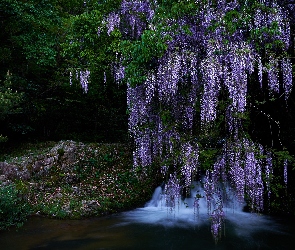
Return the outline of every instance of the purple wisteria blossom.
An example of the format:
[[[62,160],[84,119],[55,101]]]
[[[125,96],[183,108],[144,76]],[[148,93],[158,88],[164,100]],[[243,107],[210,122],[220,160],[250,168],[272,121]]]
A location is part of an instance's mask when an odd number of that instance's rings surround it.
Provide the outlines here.
[[[165,193],[166,206],[170,208],[170,212],[174,211],[177,205],[179,205],[179,201],[181,188],[179,181],[180,180],[176,177],[176,173],[172,174],[170,174],[170,178],[165,186],[164,194]]]
[[[246,151],[245,154],[244,166],[245,176],[245,192],[249,198],[250,202],[251,209],[254,211],[262,211],[263,209],[263,192],[262,171],[261,166],[259,162],[256,158],[255,155],[255,148],[253,144],[249,141],[245,140],[243,140],[243,147],[244,145]]]
[[[80,73],[80,83],[82,88],[85,93],[89,92],[88,91],[89,79],[90,75],[90,71],[86,69],[87,70],[80,70],[79,75]]]
[[[220,88],[220,80],[218,76],[220,70],[218,67],[218,63],[215,61],[210,60],[203,63],[204,87],[204,91],[201,102],[201,121],[205,123],[207,123],[216,119],[216,109],[218,101],[218,96]]]
[[[259,1],[252,17],[243,12],[240,20],[231,20],[238,25],[229,34],[225,19],[232,18],[232,14],[240,11],[241,7],[240,1],[194,1],[199,6],[198,11],[183,16],[164,18],[158,15],[157,9],[160,5],[157,1],[147,0],[135,1],[123,0],[118,11],[110,13],[104,21],[109,35],[115,28],[119,29],[124,39],[140,40],[145,30],[149,29],[163,37],[171,37],[166,42],[167,48],[161,56],[155,55],[155,62],[144,68],[145,80],[134,87],[129,80],[134,76],[129,76],[122,63],[126,58],[117,57],[113,67],[113,77],[118,83],[126,76],[127,86],[127,102],[129,115],[128,126],[129,133],[134,142],[134,167],[149,168],[153,162],[157,162],[161,173],[166,180],[165,187],[166,204],[173,212],[178,204],[182,191],[190,186],[200,165],[200,153],[205,146],[197,141],[208,132],[205,128],[217,121],[219,99],[226,95],[228,100],[224,113],[225,141],[218,153],[213,164],[198,174],[205,174],[202,182],[208,209],[208,215],[211,220],[211,231],[215,239],[219,237],[224,219],[224,208],[228,190],[234,190],[236,199],[241,203],[246,200],[252,211],[262,212],[264,208],[264,191],[270,199],[270,184],[273,173],[273,156],[265,149],[245,136],[243,129],[243,119],[238,117],[248,111],[249,82],[256,78],[262,92],[267,86],[271,96],[277,96],[283,88],[286,101],[292,89],[292,64],[290,59],[278,57],[269,45],[280,39],[285,50],[290,48],[290,25],[285,10],[274,1]],[[284,164],[284,182],[287,186],[287,160]],[[198,210],[200,197],[196,197],[194,207]],[[263,45],[257,49],[257,39]],[[82,87],[88,86],[88,81],[84,80]],[[248,34],[252,34],[255,39],[249,39]],[[82,79],[88,79],[85,72]],[[132,59],[137,63],[137,58]],[[257,75],[252,77],[255,71]]]
[[[284,182],[285,186],[287,186],[288,180],[288,161],[286,158],[284,161]]]
[[[268,199],[270,199],[271,191],[270,187],[270,183],[272,178],[273,171],[272,154],[269,152],[267,152],[267,155],[265,167],[265,180],[266,178],[265,182],[267,191]]]
[[[210,216],[211,220],[211,233],[212,233],[215,240],[219,239],[221,234],[223,223],[225,215],[223,209],[223,207],[221,203],[217,204],[215,209],[213,212]]]
[[[232,184],[235,188],[238,201],[242,203],[244,201],[245,189],[245,171],[243,167],[243,163],[241,145],[237,144],[235,150],[232,150],[228,152],[229,157],[230,171],[229,170],[230,177]]]
[[[291,62],[289,58],[286,59],[284,58],[281,63],[282,72],[283,80],[283,87],[285,94],[285,100],[287,101],[288,98],[290,94],[292,87],[293,84],[292,79],[292,66]]]
[[[279,77],[278,64],[278,60],[272,57],[270,57],[268,69],[267,68],[268,76],[268,85],[270,92],[270,93],[274,94],[275,93],[279,93]]]
[[[258,77],[260,85],[261,90],[262,89],[262,85],[263,73],[263,69],[262,60],[260,55],[257,55],[258,72]]]
[[[193,175],[197,169],[198,163],[198,149],[197,147],[193,147],[190,143],[187,143],[182,145],[182,149],[183,165],[181,168],[181,172],[183,176],[184,180],[184,185],[185,187],[189,187],[191,184],[193,180]]]
[[[72,71],[70,71],[69,75],[70,73],[70,85],[74,84],[72,82]]]
[[[87,93],[88,91],[89,84],[90,80],[90,71],[87,69],[83,70],[75,70],[75,76],[76,80],[78,80],[84,93]],[[73,83],[73,71],[70,71],[70,85],[74,84]]]
[[[119,27],[120,21],[120,15],[117,13],[113,12],[109,14],[106,20],[107,34],[110,35],[110,34],[114,29]]]
[[[129,24],[129,27],[122,27],[122,31],[125,35],[138,38],[143,32],[147,27],[149,20],[150,22],[154,15],[154,10],[152,7],[152,3],[150,3],[154,1],[144,0],[123,0],[121,4],[121,7],[120,12],[123,18],[123,22]],[[145,18],[142,17],[144,16]]]

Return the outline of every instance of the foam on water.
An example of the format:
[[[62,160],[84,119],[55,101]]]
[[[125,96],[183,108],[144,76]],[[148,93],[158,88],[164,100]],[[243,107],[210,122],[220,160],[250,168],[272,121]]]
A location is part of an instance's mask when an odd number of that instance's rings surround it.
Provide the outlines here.
[[[174,209],[166,206],[165,196],[161,187],[159,185],[155,190],[151,200],[146,203],[145,207],[136,209],[128,212],[123,213],[125,223],[142,223],[160,225],[167,227],[179,227],[183,228],[188,227],[194,227],[207,224],[210,225],[210,217],[208,214],[207,204],[203,188],[196,188],[191,191],[191,197],[196,197],[197,193],[201,198],[199,200],[199,213],[193,206],[194,198],[179,199],[178,206]],[[267,230],[270,228],[275,229],[275,225],[267,216],[259,214],[246,212],[242,211],[245,204],[242,204],[233,199],[228,202],[224,208],[225,218],[225,223],[229,223],[233,225],[237,235],[246,236],[258,230]]]

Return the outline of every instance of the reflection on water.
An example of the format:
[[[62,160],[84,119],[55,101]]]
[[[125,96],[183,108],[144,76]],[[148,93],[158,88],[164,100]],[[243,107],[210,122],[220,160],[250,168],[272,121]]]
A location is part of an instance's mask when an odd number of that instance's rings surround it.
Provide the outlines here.
[[[191,208],[181,208],[172,213],[165,207],[158,203],[151,202],[148,206],[127,212],[101,218],[88,219],[79,221],[71,220],[55,220],[39,217],[33,217],[17,232],[13,231],[3,232],[0,233],[0,249],[7,250],[40,249],[80,250],[97,249],[159,249],[163,250],[168,249],[202,249],[206,250],[211,249],[217,250],[222,249],[276,249],[280,250],[285,249],[295,249],[293,241],[295,236],[295,221],[275,218],[238,211],[226,211],[226,219],[221,240],[216,245],[213,239],[210,230],[210,222],[205,213],[201,213],[196,217]]]
[[[166,249],[294,249],[293,241],[295,234],[295,228],[293,224],[282,221],[266,218],[262,220],[267,223],[263,225],[256,223],[254,217],[258,216],[249,214],[251,223],[239,223],[239,215],[237,215],[236,221],[228,220],[225,224],[225,233],[220,241],[215,245],[210,232],[210,223],[202,223],[197,225],[181,223],[181,220],[173,226],[173,219],[168,217],[168,222],[155,224],[153,223],[136,222],[134,219],[136,215],[143,216],[144,209],[137,210],[97,219],[74,221],[53,220],[37,217],[31,218],[27,224],[17,232],[12,231],[8,232],[4,232],[0,234],[0,243],[1,249],[9,250],[24,249],[84,249]],[[261,217],[257,220],[261,222]],[[243,216],[242,220],[247,219]]]

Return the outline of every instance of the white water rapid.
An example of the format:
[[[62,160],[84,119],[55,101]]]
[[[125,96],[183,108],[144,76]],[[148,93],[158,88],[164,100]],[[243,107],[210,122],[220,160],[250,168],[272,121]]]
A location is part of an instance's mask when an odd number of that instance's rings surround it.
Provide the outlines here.
[[[179,199],[178,204],[175,209],[166,206],[166,202],[162,187],[160,186],[156,188],[150,201],[146,203],[145,207],[137,209],[124,213],[125,223],[140,223],[167,227],[172,228],[193,228],[207,226],[209,232],[210,230],[210,217],[208,214],[207,204],[203,188],[198,187],[194,188],[191,192],[191,197],[195,197],[198,193],[199,201],[199,212],[193,206],[195,198],[191,198]],[[275,225],[269,218],[269,216],[253,213],[243,211],[244,204],[240,204],[237,200],[231,199],[224,208],[225,217],[222,235],[226,234],[226,225],[229,224],[234,227],[235,234],[242,236],[248,236],[260,230],[267,230],[271,227],[275,231]]]

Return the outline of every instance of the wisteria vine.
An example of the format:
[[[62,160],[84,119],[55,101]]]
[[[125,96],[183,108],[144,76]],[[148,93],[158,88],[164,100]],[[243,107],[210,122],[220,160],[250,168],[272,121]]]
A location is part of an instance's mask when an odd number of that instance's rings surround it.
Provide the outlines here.
[[[124,58],[124,52],[114,65],[114,78],[121,81],[125,77],[127,84],[127,99],[129,115],[129,132],[135,143],[134,155],[134,168],[141,166],[147,169],[154,161],[161,166],[161,172],[166,179],[165,193],[167,198],[167,205],[172,209],[176,206],[182,190],[190,186],[200,168],[199,154],[205,148],[198,139],[202,133],[206,133],[218,118],[218,105],[222,90],[226,92],[229,100],[225,112],[226,135],[216,162],[204,172],[204,187],[208,208],[208,213],[212,220],[212,234],[218,238],[224,216],[224,202],[225,183],[229,184],[236,191],[236,198],[241,202],[247,201],[252,211],[264,211],[264,194],[271,195],[270,184],[273,171],[273,156],[267,149],[246,137],[241,125],[242,121],[239,115],[244,114],[248,108],[247,96],[250,77],[254,75],[261,89],[266,83],[270,97],[283,94],[287,100],[293,86],[291,59],[281,54],[290,48],[290,25],[287,11],[274,0],[251,1],[252,7],[241,1],[234,0],[204,1],[193,1],[195,8],[189,13],[177,15],[167,9],[166,18],[161,17],[163,6],[155,0],[123,0],[119,10],[109,14],[98,29],[100,34],[104,28],[109,36],[115,29],[119,29],[125,40],[137,41],[148,30],[163,37],[170,37],[165,41],[166,49],[164,53],[151,59],[147,59],[144,72],[144,81],[134,86],[132,80],[131,68],[139,58]],[[287,186],[287,161],[284,161],[284,182]],[[142,43],[142,46],[158,46]],[[251,7],[253,12],[247,12]],[[194,204],[198,208],[198,201]]]

